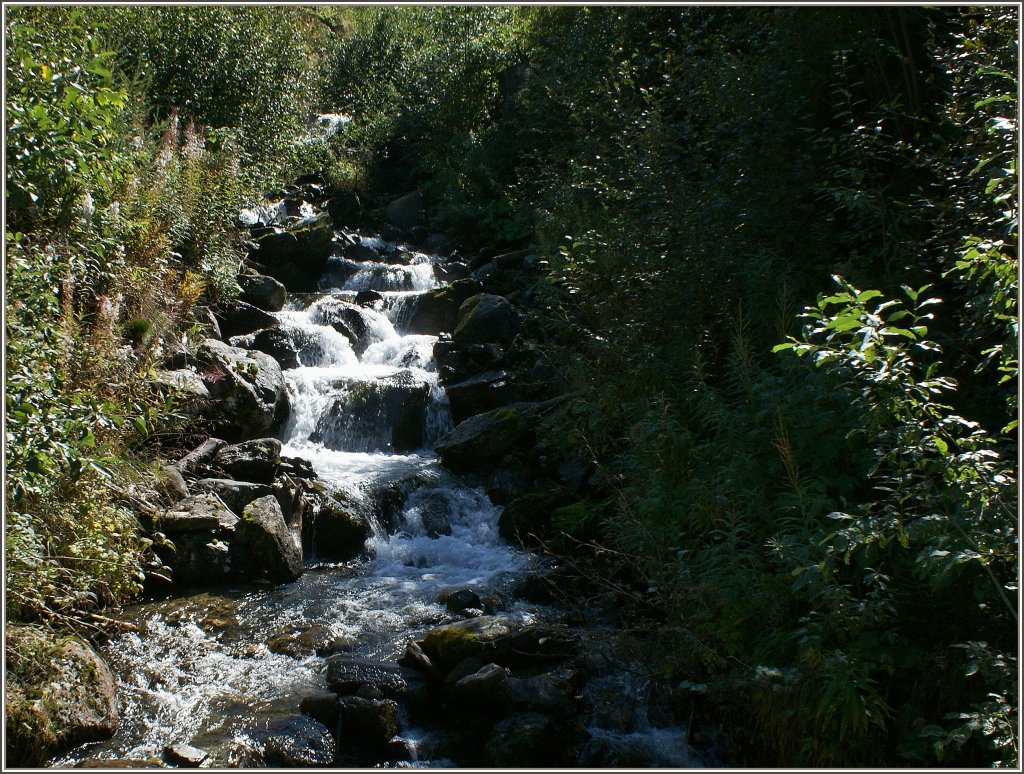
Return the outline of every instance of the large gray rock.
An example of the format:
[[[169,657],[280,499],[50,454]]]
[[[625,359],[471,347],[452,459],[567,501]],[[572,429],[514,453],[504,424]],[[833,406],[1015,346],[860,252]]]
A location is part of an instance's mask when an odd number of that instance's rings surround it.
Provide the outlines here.
[[[249,730],[248,735],[256,744],[246,746],[237,763],[241,768],[318,768],[329,767],[334,763],[336,752],[336,743],[329,729],[311,716],[301,716],[271,719]]]
[[[280,464],[282,442],[275,438],[259,438],[220,448],[214,459],[214,466],[225,472],[229,476],[238,480],[256,483],[270,484],[277,474]]]
[[[299,367],[300,363],[298,351],[290,337],[281,328],[267,328],[257,332],[251,339],[233,340],[238,342],[247,341],[243,346],[248,349],[258,350],[267,354],[274,358],[282,369],[287,369]]]
[[[329,258],[335,251],[334,236],[329,222],[322,219],[292,231],[281,231],[265,235],[259,240],[259,249],[249,258],[258,263],[264,273],[280,281],[291,292],[304,293],[317,292],[319,280],[326,270]]]
[[[523,625],[505,617],[489,615],[477,617],[432,629],[424,637],[422,647],[433,663],[447,671],[466,658],[477,658],[506,666],[529,666],[562,660],[573,655],[577,648],[577,640],[569,631],[558,627],[543,625]]]
[[[364,551],[366,541],[373,531],[369,519],[356,504],[343,500],[338,497],[310,488],[301,495],[307,503],[304,512],[303,534],[304,546],[307,555],[320,559],[342,561],[354,558]]]
[[[311,440],[322,443],[329,448],[371,452],[376,450],[406,453],[422,448],[424,441],[424,426],[430,391],[429,383],[415,377],[411,371],[403,370],[386,377],[367,381],[352,381],[339,385],[339,391],[330,409],[321,416]]]
[[[255,274],[240,274],[236,277],[242,291],[240,299],[267,312],[276,312],[282,309],[287,298],[287,292],[285,286],[278,280],[270,276]]]
[[[235,348],[214,339],[207,339],[198,349],[196,355],[204,381],[214,401],[206,413],[216,432],[228,440],[239,441],[263,436],[288,415],[288,402],[286,385],[279,364],[266,353]]]
[[[400,699],[406,695],[410,676],[409,671],[396,663],[375,661],[359,656],[347,654],[340,654],[327,659],[326,680],[331,690],[340,695],[345,696],[360,693],[372,692],[388,698]]]
[[[346,337],[357,355],[362,355],[369,345],[381,339],[375,334],[376,323],[382,315],[372,309],[337,299],[325,299],[317,304],[312,314],[313,321],[319,324],[330,326]]]
[[[202,416],[210,411],[214,403],[208,388],[201,375],[191,368],[181,368],[173,370],[158,370],[152,378],[152,383],[166,396],[172,397],[175,402],[175,408],[178,413],[190,418]]]
[[[389,223],[400,229],[409,230],[422,225],[423,219],[423,196],[418,190],[390,202],[386,209],[386,216]]]
[[[259,498],[273,494],[273,490],[270,485],[218,478],[204,478],[193,483],[193,488],[198,492],[208,492],[216,495],[236,514],[241,513],[246,505]]]
[[[435,445],[435,450],[446,466],[456,472],[468,472],[492,465],[510,453],[530,446],[533,432],[529,409],[535,404],[514,404],[473,416],[460,423]]]
[[[286,523],[280,505],[273,495],[254,500],[243,511],[241,520],[236,530],[239,541],[244,544],[271,581],[284,582],[294,581],[301,576],[303,569],[303,559],[300,545]]]
[[[8,627],[5,636],[7,667],[5,679],[6,741],[6,764],[11,767],[43,766],[50,757],[76,745],[112,737],[118,726],[116,683],[106,663],[88,644],[76,638],[57,638],[39,629],[27,627]]]
[[[345,696],[340,698],[338,703],[341,727],[341,741],[342,745],[354,743],[359,746],[380,750],[384,749],[392,738],[398,734],[401,729],[398,713],[398,706],[394,700],[365,698],[358,696]]]
[[[455,328],[458,322],[459,310],[466,300],[480,293],[481,285],[475,280],[468,279],[455,282],[446,287],[426,292],[416,296],[411,302],[411,309],[403,327],[408,333],[436,335],[443,331],[450,332]]]
[[[495,700],[500,694],[504,683],[509,679],[509,673],[507,669],[491,662],[471,674],[460,678],[449,687],[449,699],[453,702],[458,704],[477,707],[481,712],[496,712],[502,706]]]
[[[481,344],[495,342],[506,346],[511,342],[519,326],[519,316],[508,300],[501,296],[489,294],[479,294],[466,300],[460,307],[458,322],[452,334],[452,341],[459,345]]]
[[[226,530],[230,531],[234,529],[239,519],[217,495],[212,493],[199,493],[182,499],[166,510],[159,518],[159,527],[164,533],[171,535],[188,532]]]
[[[173,552],[162,546],[156,549],[165,564],[170,568],[172,581],[176,587],[209,586],[241,580],[255,579],[259,573],[250,553],[234,539],[234,532],[225,530],[203,530],[174,534],[173,539]]]
[[[223,336],[227,338],[249,334],[264,329],[279,326],[279,320],[272,314],[258,307],[244,301],[237,301],[234,305],[228,308],[216,317]]]

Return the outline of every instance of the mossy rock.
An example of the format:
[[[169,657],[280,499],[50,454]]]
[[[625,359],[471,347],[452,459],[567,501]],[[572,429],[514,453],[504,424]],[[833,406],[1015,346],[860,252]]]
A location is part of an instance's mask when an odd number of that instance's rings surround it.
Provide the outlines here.
[[[513,633],[514,627],[510,621],[498,616],[481,616],[445,626],[435,628],[428,632],[423,640],[423,649],[437,665],[447,671],[464,659],[472,657],[481,657],[492,653],[495,649],[496,643]]]
[[[42,766],[51,757],[82,743],[110,738],[118,728],[116,683],[106,663],[86,642],[73,637],[59,637],[37,628],[18,626],[7,629],[5,640],[7,658],[6,707],[7,764],[14,766]]]

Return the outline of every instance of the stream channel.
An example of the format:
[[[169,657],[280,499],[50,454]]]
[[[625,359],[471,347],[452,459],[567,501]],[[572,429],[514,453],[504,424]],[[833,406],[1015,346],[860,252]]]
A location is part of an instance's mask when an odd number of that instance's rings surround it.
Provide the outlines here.
[[[308,459],[322,482],[357,499],[397,490],[404,499],[398,524],[375,524],[362,557],[343,563],[320,562],[307,555],[305,573],[295,582],[277,585],[236,584],[138,604],[123,615],[138,631],[117,635],[102,650],[120,684],[120,729],[111,740],[85,745],[51,763],[56,766],[103,765],[103,761],[147,760],[158,763],[167,747],[186,744],[207,754],[202,767],[266,766],[260,730],[299,717],[302,698],[327,692],[324,656],[278,653],[267,646],[272,637],[317,628],[319,638],[333,643],[335,650],[375,661],[395,661],[409,643],[439,625],[464,619],[437,600],[448,589],[471,589],[484,598],[501,600],[501,616],[523,624],[560,620],[561,610],[513,598],[512,587],[529,574],[543,571],[546,559],[507,544],[497,533],[498,508],[481,488],[472,488],[442,467],[431,446],[453,427],[432,351],[437,336],[404,334],[402,320],[412,296],[442,286],[434,270],[440,257],[413,251],[404,264],[354,262],[335,257],[320,283],[323,293],[292,297],[277,318],[299,354],[300,366],[284,370],[291,406],[289,418],[280,435],[284,455]],[[416,385],[430,395],[422,419],[422,448],[412,453],[393,452],[394,417],[385,400],[379,410],[355,414],[338,408],[350,395],[396,383]],[[404,717],[399,735],[376,766],[451,767],[464,765],[430,733]],[[616,733],[649,747],[648,765],[697,766],[681,728],[656,728],[641,718],[616,732],[593,728],[593,737]],[[324,323],[323,306],[371,290],[381,294],[375,309],[367,309],[369,343],[358,356],[346,337]],[[629,681],[618,677],[609,690],[622,701],[633,701]],[[374,235],[362,235],[361,242],[388,254],[397,248]],[[440,503],[448,525],[439,531],[432,522]]]

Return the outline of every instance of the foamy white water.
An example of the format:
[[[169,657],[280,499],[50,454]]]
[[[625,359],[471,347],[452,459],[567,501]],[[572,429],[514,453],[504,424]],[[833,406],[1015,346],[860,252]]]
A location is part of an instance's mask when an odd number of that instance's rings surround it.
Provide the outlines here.
[[[292,412],[281,434],[284,454],[309,459],[322,482],[354,499],[372,504],[375,493],[392,486],[407,494],[396,525],[376,523],[366,546],[369,559],[310,567],[297,582],[270,587],[238,586],[135,607],[130,616],[140,631],[114,640],[104,652],[121,683],[121,728],[113,739],[74,752],[54,764],[71,765],[85,758],[158,758],[166,744],[186,743],[208,751],[215,767],[244,761],[249,729],[260,720],[297,714],[301,697],[325,689],[322,660],[313,656],[298,658],[272,653],[265,644],[276,635],[315,627],[365,657],[395,659],[408,641],[452,617],[437,600],[443,590],[467,587],[502,596],[536,559],[503,543],[496,530],[498,511],[481,489],[467,487],[443,468],[430,448],[453,425],[446,397],[438,382],[432,351],[437,337],[400,334],[400,312],[415,295],[439,286],[433,270],[434,257],[414,252],[406,264],[335,262],[329,275],[341,283],[310,304],[293,303],[277,315],[281,328],[298,353],[299,367],[285,370]],[[362,321],[360,356],[347,336],[328,324],[341,307]],[[384,311],[343,306],[354,290],[381,291]],[[396,453],[392,447],[395,421],[421,433],[418,447]],[[395,246],[363,236],[362,242],[391,253]],[[514,605],[507,614],[532,622],[530,611]],[[423,413],[414,415],[420,427],[410,427],[409,405]],[[418,743],[413,729],[405,729],[414,748]]]

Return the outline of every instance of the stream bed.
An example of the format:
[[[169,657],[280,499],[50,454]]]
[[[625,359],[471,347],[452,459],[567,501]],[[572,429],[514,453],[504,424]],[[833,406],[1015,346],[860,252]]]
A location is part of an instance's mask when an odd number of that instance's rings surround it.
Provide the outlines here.
[[[497,610],[506,621],[524,625],[562,621],[564,610],[515,598],[513,590],[528,575],[542,573],[549,560],[505,543],[496,529],[500,510],[481,488],[470,486],[443,468],[431,447],[454,425],[432,352],[437,336],[404,333],[402,319],[415,296],[442,286],[433,269],[440,257],[411,251],[403,264],[334,258],[321,283],[322,293],[294,296],[276,318],[298,354],[298,366],[285,370],[291,415],[279,435],[284,455],[308,460],[321,481],[355,501],[371,501],[384,495],[399,504],[390,520],[376,519],[362,556],[346,562],[323,561],[307,554],[305,572],[297,581],[277,585],[237,583],[135,604],[122,617],[136,629],[110,640],[102,652],[120,683],[120,729],[112,739],[83,746],[51,763],[56,766],[142,761],[167,765],[166,750],[182,745],[202,751],[201,767],[267,766],[265,729],[292,723],[303,699],[328,692],[324,658],[339,654],[380,662],[394,662],[410,643],[440,625]],[[700,766],[685,741],[685,729],[657,727],[636,712],[630,724],[591,729],[591,742],[642,748],[647,765]],[[404,717],[401,730],[377,765],[453,767],[463,764],[429,732]],[[357,345],[331,325],[338,303],[349,304],[359,291],[375,291],[380,297],[363,311]],[[451,590],[473,591],[486,609],[452,612],[442,600]],[[641,688],[622,678],[587,706],[627,700]],[[362,243],[389,254],[398,248],[374,236],[364,236]],[[422,411],[408,413],[415,402],[423,400]]]

